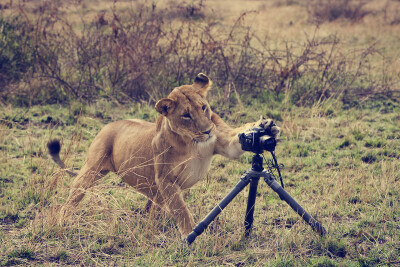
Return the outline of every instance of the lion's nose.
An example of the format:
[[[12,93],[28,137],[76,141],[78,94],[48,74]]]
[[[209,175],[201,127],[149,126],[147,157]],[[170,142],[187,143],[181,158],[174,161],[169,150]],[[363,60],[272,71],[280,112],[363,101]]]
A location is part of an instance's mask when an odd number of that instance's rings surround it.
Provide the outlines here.
[[[212,129],[211,127],[209,130],[203,132],[203,134],[210,134],[210,133]]]

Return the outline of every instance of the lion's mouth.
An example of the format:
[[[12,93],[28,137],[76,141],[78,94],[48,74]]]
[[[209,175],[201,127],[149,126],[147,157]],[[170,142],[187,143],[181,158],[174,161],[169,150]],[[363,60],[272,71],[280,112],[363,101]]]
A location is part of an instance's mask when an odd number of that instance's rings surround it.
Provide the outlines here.
[[[194,138],[193,140],[196,144],[199,143],[205,143],[213,140],[215,136],[216,135],[212,135],[208,134],[207,136],[202,136],[199,138]]]

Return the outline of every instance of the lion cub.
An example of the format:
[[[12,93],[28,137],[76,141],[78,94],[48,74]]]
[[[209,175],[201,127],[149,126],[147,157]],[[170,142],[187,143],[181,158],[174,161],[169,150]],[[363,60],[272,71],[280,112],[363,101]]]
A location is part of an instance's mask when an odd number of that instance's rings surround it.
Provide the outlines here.
[[[120,176],[122,180],[133,187],[149,199],[147,207],[154,203],[160,207],[166,209],[175,219],[181,234],[184,237],[190,233],[195,225],[193,218],[182,197],[182,191],[193,186],[208,172],[213,155],[219,154],[234,160],[244,153],[241,149],[238,138],[238,133],[248,130],[256,126],[260,126],[268,129],[273,137],[277,138],[279,134],[279,128],[273,124],[272,120],[261,119],[257,122],[247,124],[238,128],[231,128],[216,114],[212,111],[206,99],[207,92],[211,83],[207,76],[201,73],[195,79],[193,85],[185,85],[175,88],[167,97],[158,101],[155,106],[160,115],[156,123],[152,123],[140,120],[124,120],[111,123],[105,126],[97,135],[88,149],[86,161],[78,174],[68,171],[70,175],[77,175],[71,186],[69,197],[61,209],[60,220],[71,213],[84,196],[86,190],[94,185],[96,181],[111,171]],[[58,140],[54,140],[48,143],[49,152],[52,158],[60,167],[65,168],[64,163],[59,159],[60,144]]]

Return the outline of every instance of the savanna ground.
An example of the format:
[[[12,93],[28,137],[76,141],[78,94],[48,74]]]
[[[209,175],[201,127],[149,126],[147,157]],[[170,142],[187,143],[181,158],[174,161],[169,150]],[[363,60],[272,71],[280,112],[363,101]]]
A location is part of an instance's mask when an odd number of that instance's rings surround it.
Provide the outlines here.
[[[18,265],[45,265],[244,266],[400,266],[400,127],[399,80],[400,30],[400,1],[221,1],[164,1],[149,3],[98,0],[94,1],[1,1],[0,136],[0,264],[5,266]],[[184,245],[174,222],[168,214],[144,213],[146,199],[121,182],[116,175],[108,175],[89,191],[70,220],[60,227],[57,222],[57,212],[67,196],[72,179],[47,158],[46,142],[57,137],[63,141],[61,156],[69,167],[79,169],[85,158],[87,149],[96,134],[107,122],[134,117],[154,122],[159,114],[153,109],[154,101],[166,95],[174,86],[191,82],[198,72],[206,72],[215,83],[209,97],[211,108],[232,126],[259,119],[260,115],[273,118],[282,129],[282,140],[276,150],[278,161],[286,166],[282,171],[286,190],[312,215],[324,225],[329,233],[321,239],[261,180],[256,199],[254,230],[249,239],[243,239],[243,223],[247,200],[247,190],[238,195],[211,226],[189,247]],[[201,220],[236,184],[244,170],[250,167],[251,154],[247,153],[236,161],[216,156],[207,177],[184,194],[196,221]]]

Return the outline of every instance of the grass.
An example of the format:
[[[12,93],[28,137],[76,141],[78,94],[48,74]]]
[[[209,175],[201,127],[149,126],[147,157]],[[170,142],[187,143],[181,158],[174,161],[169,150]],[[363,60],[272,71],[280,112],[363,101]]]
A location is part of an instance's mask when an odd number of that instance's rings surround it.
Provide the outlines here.
[[[2,265],[27,264],[142,265],[146,266],[193,265],[283,266],[302,265],[325,266],[361,266],[398,264],[400,243],[399,211],[400,179],[399,173],[400,127],[396,118],[400,108],[395,103],[392,112],[383,112],[376,108],[335,109],[327,115],[320,115],[323,107],[305,108],[293,107],[289,110],[280,106],[269,112],[279,112],[283,118],[279,123],[283,130],[283,139],[276,150],[279,162],[285,165],[283,173],[287,191],[311,214],[321,221],[330,233],[324,238],[320,238],[270,189],[262,181],[259,186],[255,212],[254,231],[249,239],[243,239],[243,224],[247,193],[243,192],[226,208],[208,230],[189,247],[183,245],[174,221],[166,214],[144,214],[145,199],[123,183],[114,175],[109,175],[90,191],[69,222],[60,227],[56,222],[57,210],[67,196],[71,178],[52,164],[46,156],[45,142],[55,137],[61,138],[64,144],[62,154],[68,166],[78,168],[82,165],[87,147],[100,128],[109,121],[135,117],[154,121],[158,114],[148,105],[120,106],[105,101],[91,106],[71,105],[75,108],[54,105],[36,106],[29,109],[5,107],[1,111],[1,179],[0,236]],[[208,176],[184,195],[196,221],[203,218],[236,184],[242,172],[250,166],[251,154],[247,152],[239,161],[232,161],[219,156],[215,158]],[[231,110],[232,114],[244,114],[248,121],[255,120],[266,108],[255,100],[253,107]],[[240,123],[241,117],[229,116],[228,123],[235,124]],[[75,113],[76,121],[70,121],[69,115]]]
[[[57,2],[27,1],[8,6],[13,1],[3,1],[0,7],[1,43],[5,45],[0,58],[17,64],[1,65],[0,80],[7,85],[0,89],[0,266],[26,265],[232,266],[400,266],[400,120],[398,59],[400,54],[399,37],[399,1],[341,1],[359,15],[354,20],[345,14],[330,18],[337,6],[333,0],[320,2],[333,9],[324,14],[319,1],[263,1],[221,1],[158,1],[155,11],[150,3],[90,0]],[[189,248],[183,244],[174,220],[166,213],[144,213],[145,198],[126,185],[115,175],[109,174],[88,192],[70,220],[61,226],[57,224],[58,210],[67,197],[72,179],[49,160],[45,143],[54,138],[62,139],[61,156],[68,167],[78,169],[82,166],[90,143],[103,126],[111,121],[133,118],[155,121],[158,115],[152,104],[174,86],[187,82],[200,71],[206,72],[215,81],[209,100],[212,108],[232,127],[256,120],[262,115],[274,119],[283,130],[282,140],[276,150],[278,161],[286,166],[282,171],[286,190],[329,231],[326,237],[320,238],[261,180],[258,188],[253,233],[249,239],[242,237],[248,189],[238,195],[203,234]],[[216,156],[207,177],[185,193],[185,199],[196,221],[200,221],[236,184],[244,170],[249,169],[252,155],[246,152],[238,161]],[[153,37],[159,37],[156,31],[140,31],[144,29],[161,29],[160,45],[167,50],[132,51],[132,43],[147,42],[142,49],[151,49],[155,44]],[[90,105],[83,101],[85,96],[91,96],[91,91],[97,97]],[[53,31],[64,25],[63,34],[55,35]],[[137,66],[144,69],[144,76],[137,76]],[[112,27],[114,22],[117,26],[117,34]]]

